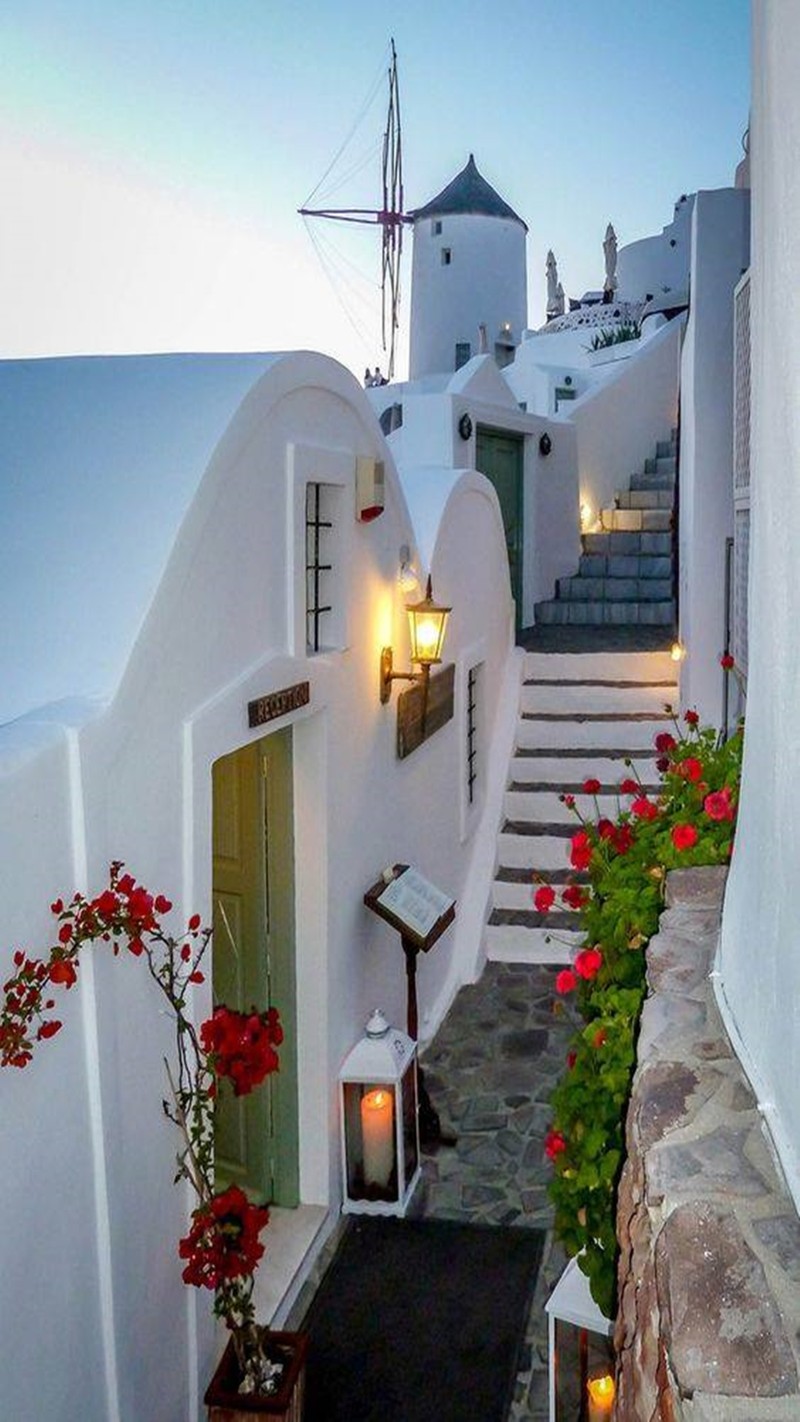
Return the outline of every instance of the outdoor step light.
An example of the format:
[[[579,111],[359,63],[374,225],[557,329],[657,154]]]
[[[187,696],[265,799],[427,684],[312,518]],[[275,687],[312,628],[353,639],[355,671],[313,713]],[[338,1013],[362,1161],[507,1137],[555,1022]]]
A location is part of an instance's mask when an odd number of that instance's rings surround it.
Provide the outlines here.
[[[403,1216],[421,1174],[420,1158],[416,1059],[417,1045],[406,1033],[391,1027],[377,1008],[367,1022],[364,1036],[349,1053],[340,1072],[344,1212]]]
[[[410,661],[419,667],[419,671],[401,673],[393,671],[393,656],[391,647],[384,647],[381,652],[380,665],[380,698],[382,705],[389,701],[391,693],[391,683],[395,680],[406,680],[423,683],[425,700],[431,667],[441,662],[448,615],[452,609],[438,604],[433,600],[431,578],[428,576],[425,598],[416,603],[405,604],[409,619],[410,649]]]

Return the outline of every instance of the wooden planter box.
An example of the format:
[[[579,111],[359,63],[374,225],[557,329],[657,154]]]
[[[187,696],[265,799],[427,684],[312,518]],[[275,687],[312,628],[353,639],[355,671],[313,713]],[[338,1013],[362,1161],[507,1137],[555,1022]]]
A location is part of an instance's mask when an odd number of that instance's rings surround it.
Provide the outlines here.
[[[209,1422],[252,1422],[259,1417],[271,1419],[275,1422],[302,1422],[305,1367],[308,1348],[307,1334],[277,1331],[268,1334],[269,1341],[287,1353],[287,1365],[281,1386],[277,1392],[270,1395],[238,1393],[239,1371],[233,1341],[229,1340],[218,1367],[205,1394]]]

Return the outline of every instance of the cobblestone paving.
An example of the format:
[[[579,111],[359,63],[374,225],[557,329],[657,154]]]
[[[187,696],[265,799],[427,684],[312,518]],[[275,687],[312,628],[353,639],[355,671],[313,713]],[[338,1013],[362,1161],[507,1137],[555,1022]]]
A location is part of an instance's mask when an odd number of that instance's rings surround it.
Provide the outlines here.
[[[489,963],[478,983],[461,989],[437,1035],[422,1055],[426,1084],[444,1129],[456,1134],[456,1144],[424,1153],[420,1211],[424,1216],[546,1230],[545,1249],[528,1320],[524,1352],[509,1422],[547,1422],[548,1413],[546,1300],[567,1259],[552,1237],[552,1209],[546,1191],[551,1171],[543,1152],[544,1135],[550,1119],[549,1097],[561,1072],[576,1020],[553,991],[556,968]]]

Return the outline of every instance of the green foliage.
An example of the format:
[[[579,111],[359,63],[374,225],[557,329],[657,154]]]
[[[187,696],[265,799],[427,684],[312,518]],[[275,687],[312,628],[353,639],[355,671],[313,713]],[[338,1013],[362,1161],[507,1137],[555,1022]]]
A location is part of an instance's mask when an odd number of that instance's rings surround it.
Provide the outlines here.
[[[588,871],[589,888],[578,918],[584,941],[572,971],[558,974],[558,991],[575,990],[584,1024],[571,1043],[566,1070],[552,1097],[553,1118],[545,1146],[556,1171],[549,1190],[555,1206],[555,1231],[570,1255],[577,1255],[598,1307],[610,1318],[615,1312],[617,1242],[615,1226],[617,1185],[624,1156],[624,1126],[635,1063],[638,1023],[646,989],[644,948],[658,926],[667,871],[677,867],[727,863],[731,852],[740,779],[743,729],[721,743],[712,728],[699,728],[695,712],[689,711],[682,727],[673,716],[675,734],[663,733],[655,739],[661,783],[657,797],[648,796],[632,772],[620,784],[616,820],[599,817],[596,782],[585,782],[596,818],[587,817],[568,799],[582,825],[572,840],[571,861],[574,868]],[[588,948],[600,950],[600,963],[582,958]]]
[[[626,322],[612,328],[604,328],[595,333],[588,348],[592,352],[610,347],[617,344],[640,338],[641,332],[640,323]]]

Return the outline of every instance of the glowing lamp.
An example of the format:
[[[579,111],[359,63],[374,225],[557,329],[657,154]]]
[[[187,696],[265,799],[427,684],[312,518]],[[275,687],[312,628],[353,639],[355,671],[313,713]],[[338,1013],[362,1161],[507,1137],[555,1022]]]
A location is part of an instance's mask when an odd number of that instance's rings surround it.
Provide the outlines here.
[[[447,621],[451,608],[437,603],[433,600],[431,580],[429,575],[425,597],[418,602],[407,604],[406,609],[409,618],[410,660],[420,668],[416,672],[401,673],[393,671],[393,656],[391,647],[383,647],[381,654],[380,677],[380,701],[385,704],[389,700],[392,681],[401,679],[427,683],[431,666],[441,662]]]
[[[404,1033],[391,1027],[377,1008],[366,1025],[365,1035],[350,1052],[340,1072],[344,1212],[403,1216],[420,1176],[416,1058],[416,1043]]]
[[[598,1377],[590,1378],[587,1382],[588,1422],[609,1422],[612,1416],[615,1396],[615,1384],[614,1379],[608,1372]]]
[[[679,641],[675,641],[672,645],[670,654],[673,661],[679,663],[685,659],[687,654],[687,650],[684,644]]]

